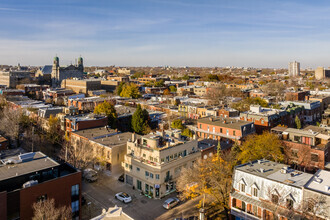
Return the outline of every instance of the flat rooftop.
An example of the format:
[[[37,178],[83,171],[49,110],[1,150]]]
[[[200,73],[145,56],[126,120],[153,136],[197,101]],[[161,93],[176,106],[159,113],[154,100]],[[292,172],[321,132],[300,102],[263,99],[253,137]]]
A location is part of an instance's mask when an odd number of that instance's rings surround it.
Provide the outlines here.
[[[92,141],[108,146],[108,147],[122,145],[126,145],[128,140],[133,138],[132,137],[132,133],[130,132],[126,132],[122,133],[117,131],[116,130],[103,127],[98,127],[100,128],[95,128],[82,130],[78,131],[72,132],[72,134],[76,134],[80,136],[84,137]]]
[[[313,177],[305,186],[305,188],[320,192],[325,194],[330,195],[330,172],[325,170],[318,170]]]
[[[267,160],[261,159],[263,160],[258,160],[248,163],[243,164],[236,167],[236,171],[237,170],[248,173],[275,181],[281,183],[298,187],[303,187],[313,176],[312,174],[306,173],[289,168],[288,165],[282,164],[275,162]]]
[[[21,155],[25,155],[29,154],[31,156],[30,160],[25,161],[20,159],[20,155],[10,157],[0,160],[1,164],[0,165],[0,181],[27,174],[32,173],[49,168],[56,167],[60,165],[60,164],[50,158],[41,152],[35,152],[33,153],[21,154]]]
[[[209,116],[211,117],[206,117],[199,119],[198,118],[198,123],[201,123],[213,125],[221,127],[225,127],[234,129],[239,130],[241,130],[241,127],[250,124],[254,123],[253,122],[249,122],[236,119],[226,118],[221,117],[217,117]]]

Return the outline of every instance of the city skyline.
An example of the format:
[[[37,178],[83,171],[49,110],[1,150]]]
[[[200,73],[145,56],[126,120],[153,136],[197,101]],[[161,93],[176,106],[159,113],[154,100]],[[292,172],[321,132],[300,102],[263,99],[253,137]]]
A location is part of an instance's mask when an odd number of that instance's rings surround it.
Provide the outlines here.
[[[188,1],[180,0],[176,1],[152,0],[99,1],[95,2],[83,1],[31,1],[27,2],[19,0],[0,4],[0,56],[1,64],[43,65],[51,63],[53,57],[57,54],[60,58],[60,64],[65,65],[73,62],[72,57],[84,56],[86,66],[103,66],[107,65],[126,66],[230,66],[287,68],[289,62],[296,60],[301,63],[302,68],[322,66],[329,66],[326,57],[330,48],[330,44],[328,40],[330,33],[327,29],[330,17],[327,13],[330,5],[327,1],[318,1],[317,5],[307,1],[277,1],[267,2],[258,0],[246,1],[241,0],[235,1]]]

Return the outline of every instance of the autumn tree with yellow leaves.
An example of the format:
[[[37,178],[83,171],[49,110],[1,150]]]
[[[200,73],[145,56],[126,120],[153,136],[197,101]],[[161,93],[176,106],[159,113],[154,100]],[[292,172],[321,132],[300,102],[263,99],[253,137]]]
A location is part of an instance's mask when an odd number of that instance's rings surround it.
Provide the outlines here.
[[[245,163],[251,161],[265,158],[266,159],[278,162],[282,162],[284,160],[283,147],[281,142],[276,134],[274,134],[267,132],[262,133],[264,134],[259,135],[255,135],[249,136],[245,142],[240,146],[239,147],[239,151],[241,151],[237,154],[237,158],[241,163]]]
[[[222,154],[223,155],[216,155],[210,160],[200,160],[194,163],[193,167],[182,169],[180,176],[177,182],[177,188],[180,193],[181,191],[180,197],[183,199],[193,199],[199,196],[203,196],[200,200],[200,206],[203,207],[205,202],[204,199],[206,196],[210,198],[212,202],[205,204],[210,207],[212,206],[221,211],[224,210],[228,218],[229,216],[229,197],[231,189],[232,174],[233,166],[232,161],[231,163],[227,156]]]

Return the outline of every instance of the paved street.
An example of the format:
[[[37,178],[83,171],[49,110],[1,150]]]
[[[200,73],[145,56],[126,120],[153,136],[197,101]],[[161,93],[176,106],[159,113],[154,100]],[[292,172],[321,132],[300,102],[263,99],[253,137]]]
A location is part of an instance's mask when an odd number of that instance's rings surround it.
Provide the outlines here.
[[[141,219],[145,220],[150,219],[156,219],[160,220],[167,219],[172,219],[176,217],[186,216],[187,215],[191,216],[196,213],[191,213],[191,211],[195,209],[193,204],[198,203],[193,201],[189,201],[180,205],[173,209],[168,211],[163,208],[162,205],[165,200],[170,197],[175,196],[175,194],[170,195],[160,200],[151,199],[139,194],[139,191],[133,189],[126,184],[118,181],[116,177],[108,176],[104,175],[100,175],[98,181],[94,183],[83,182],[83,196],[89,201],[90,201],[99,213],[96,212],[92,213],[92,217],[100,213],[103,208],[107,209],[116,205],[122,207],[125,213],[126,213],[133,218],[138,220]],[[115,194],[119,192],[126,192],[131,196],[133,201],[131,203],[125,204],[115,199]]]

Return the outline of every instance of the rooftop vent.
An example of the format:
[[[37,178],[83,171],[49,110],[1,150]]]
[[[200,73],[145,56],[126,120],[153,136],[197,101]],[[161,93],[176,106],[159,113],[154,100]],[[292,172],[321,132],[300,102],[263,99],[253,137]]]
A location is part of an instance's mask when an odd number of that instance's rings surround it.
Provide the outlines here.
[[[265,172],[265,169],[261,168],[260,167],[260,172],[263,173]]]
[[[321,178],[317,177],[316,178],[315,176],[314,181],[319,184],[323,182],[323,180]]]
[[[283,174],[285,174],[289,173],[289,167],[286,166],[282,168],[280,172]]]
[[[330,186],[326,185],[325,187],[325,191],[330,191]]]

